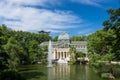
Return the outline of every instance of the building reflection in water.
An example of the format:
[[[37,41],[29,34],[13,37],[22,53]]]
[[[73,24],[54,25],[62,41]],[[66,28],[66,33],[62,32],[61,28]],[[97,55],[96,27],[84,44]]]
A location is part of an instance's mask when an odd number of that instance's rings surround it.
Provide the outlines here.
[[[48,68],[48,80],[70,80],[70,65],[66,64],[59,64],[51,68]]]

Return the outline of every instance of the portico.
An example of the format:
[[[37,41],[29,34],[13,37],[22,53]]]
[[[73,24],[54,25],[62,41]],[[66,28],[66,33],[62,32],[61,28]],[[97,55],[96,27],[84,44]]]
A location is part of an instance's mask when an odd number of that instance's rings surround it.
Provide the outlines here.
[[[54,48],[53,53],[53,59],[67,59],[65,60],[69,59],[70,55],[69,52],[69,48]]]

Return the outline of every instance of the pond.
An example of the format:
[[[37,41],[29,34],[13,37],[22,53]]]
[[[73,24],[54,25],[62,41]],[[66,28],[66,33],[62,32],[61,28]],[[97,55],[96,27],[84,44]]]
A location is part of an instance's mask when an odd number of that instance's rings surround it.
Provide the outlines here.
[[[103,80],[95,73],[94,69],[93,69],[87,65],[75,65],[61,64],[55,65],[51,68],[46,67],[46,65],[42,65],[38,64],[39,65],[35,65],[23,66],[20,68],[20,72],[29,80]]]

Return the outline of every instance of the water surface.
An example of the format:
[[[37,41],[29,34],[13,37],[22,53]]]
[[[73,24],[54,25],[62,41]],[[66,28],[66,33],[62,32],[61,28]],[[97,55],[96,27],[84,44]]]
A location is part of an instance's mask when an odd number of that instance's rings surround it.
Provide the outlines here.
[[[58,64],[60,65],[55,65],[51,68],[46,67],[46,65],[32,65],[20,67],[22,68],[20,69],[21,73],[23,73],[24,76],[29,80],[103,80],[95,73],[94,69],[91,68],[87,65],[72,65],[62,64]]]

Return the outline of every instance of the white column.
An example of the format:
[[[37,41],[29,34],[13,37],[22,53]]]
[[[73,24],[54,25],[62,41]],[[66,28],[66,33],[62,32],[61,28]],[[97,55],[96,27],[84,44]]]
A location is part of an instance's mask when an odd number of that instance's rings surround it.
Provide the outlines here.
[[[56,59],[56,49],[54,49],[54,53],[53,56],[54,54],[54,59]]]
[[[57,60],[58,58],[58,51],[57,53]]]
[[[54,60],[55,58],[55,50],[54,50],[53,54],[52,58],[53,57]]]

